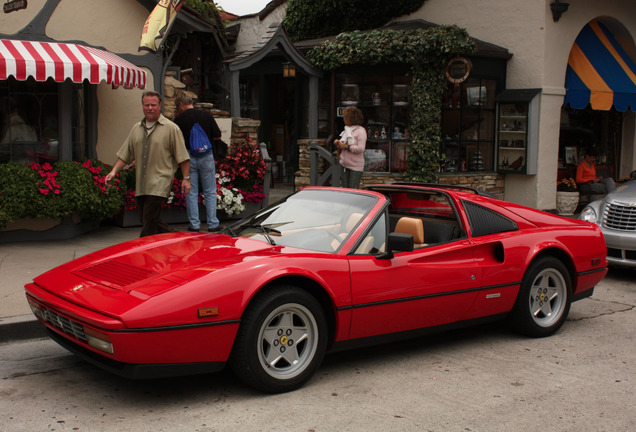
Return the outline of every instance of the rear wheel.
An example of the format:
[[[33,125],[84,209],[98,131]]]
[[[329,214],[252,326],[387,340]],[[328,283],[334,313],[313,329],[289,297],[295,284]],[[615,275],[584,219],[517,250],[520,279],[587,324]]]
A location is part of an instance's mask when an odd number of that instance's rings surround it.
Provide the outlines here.
[[[248,306],[241,323],[232,354],[231,365],[236,374],[247,384],[262,391],[273,393],[290,391],[300,387],[311,377],[321,362],[327,346],[327,326],[324,312],[316,299],[308,293],[294,287],[282,287],[268,292],[257,298]]]
[[[534,261],[529,267],[524,276],[516,302],[511,314],[511,322],[519,332],[532,337],[541,337],[548,336],[556,332],[563,324],[568,315],[571,303],[571,282],[569,273],[563,263],[554,257],[541,257]]]

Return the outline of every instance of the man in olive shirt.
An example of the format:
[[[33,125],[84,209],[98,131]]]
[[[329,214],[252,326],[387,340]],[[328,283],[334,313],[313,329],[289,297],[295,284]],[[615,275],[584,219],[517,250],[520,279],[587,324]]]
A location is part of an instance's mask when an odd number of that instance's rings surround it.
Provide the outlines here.
[[[161,114],[160,94],[153,91],[145,91],[142,96],[142,104],[145,118],[140,122],[135,124],[125,142],[117,153],[118,158],[111,171],[105,178],[106,185],[110,185],[111,181],[121,169],[135,161],[136,165],[136,191],[137,211],[142,224],[142,229],[140,237],[161,233],[174,231],[161,218],[161,209],[171,190],[173,177],[179,165],[184,176],[181,186],[182,193],[186,194],[190,192],[189,161],[189,155],[185,145],[183,136],[179,127]]]

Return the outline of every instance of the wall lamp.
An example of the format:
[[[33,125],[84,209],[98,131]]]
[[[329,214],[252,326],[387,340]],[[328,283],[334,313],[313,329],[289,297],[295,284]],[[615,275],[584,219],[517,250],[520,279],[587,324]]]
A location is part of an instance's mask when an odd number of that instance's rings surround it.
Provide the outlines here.
[[[283,63],[283,76],[286,77],[291,78],[295,77],[296,71],[295,67],[293,64],[289,63]]]
[[[555,22],[559,21],[560,18],[563,13],[568,10],[569,4],[570,3],[560,3],[559,0],[556,0],[550,4],[551,10],[552,10],[553,20]]]

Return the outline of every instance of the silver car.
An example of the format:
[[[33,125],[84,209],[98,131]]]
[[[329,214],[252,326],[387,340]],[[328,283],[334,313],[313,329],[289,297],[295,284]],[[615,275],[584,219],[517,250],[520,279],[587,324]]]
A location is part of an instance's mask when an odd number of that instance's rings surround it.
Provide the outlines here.
[[[604,235],[607,248],[607,258],[610,265],[636,267],[636,171],[632,171],[631,176],[632,180],[621,185],[602,199],[590,203],[581,211],[580,219],[596,223],[600,226]]]

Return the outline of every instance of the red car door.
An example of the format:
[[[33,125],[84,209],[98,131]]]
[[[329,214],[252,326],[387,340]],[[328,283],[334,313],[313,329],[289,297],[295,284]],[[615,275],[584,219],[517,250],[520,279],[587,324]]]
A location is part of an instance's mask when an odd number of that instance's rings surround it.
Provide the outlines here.
[[[481,286],[482,272],[475,259],[474,252],[469,240],[464,238],[449,243],[417,249],[411,252],[396,253],[393,259],[378,259],[372,255],[350,255],[352,302],[352,320],[349,338],[359,338],[445,324],[460,320],[473,304],[476,296],[476,290]]]

